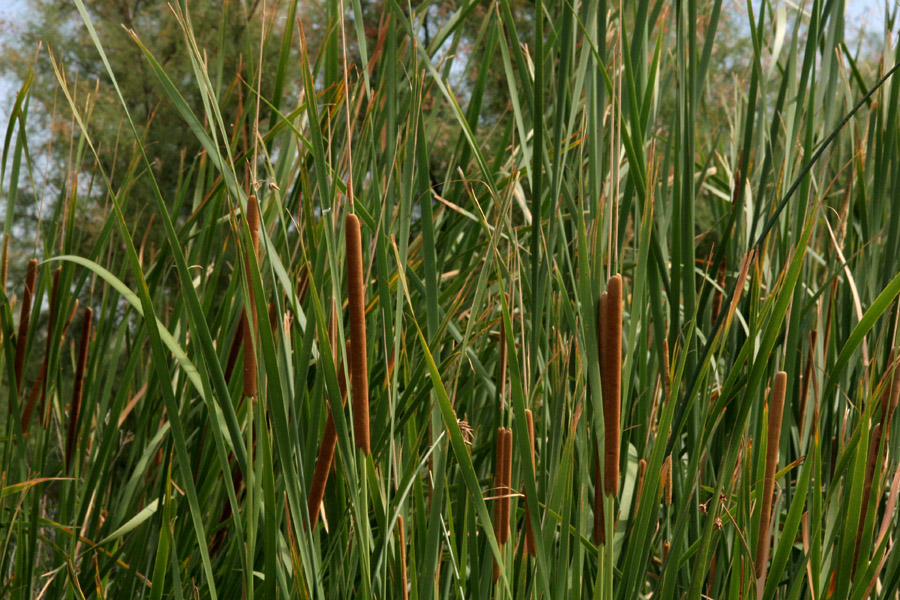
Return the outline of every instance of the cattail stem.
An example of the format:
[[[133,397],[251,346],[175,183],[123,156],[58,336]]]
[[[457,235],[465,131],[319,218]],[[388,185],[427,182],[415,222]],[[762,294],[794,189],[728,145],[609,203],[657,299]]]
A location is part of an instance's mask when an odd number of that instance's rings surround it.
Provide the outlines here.
[[[605,521],[603,501],[602,484],[600,469],[600,462],[599,451],[595,450],[594,477],[594,495],[593,518],[593,540],[596,546],[605,543]]]
[[[758,580],[764,582],[769,550],[770,532],[769,528],[770,524],[776,470],[778,461],[779,447],[783,411],[786,389],[786,375],[785,371],[779,371],[775,377],[773,391],[770,398],[768,418],[767,440],[765,466],[765,474],[756,551],[755,564],[755,573]]]
[[[360,223],[354,214],[347,214],[345,222],[345,236],[348,273],[348,307],[350,319],[350,337],[354,340],[350,357],[351,391],[354,431],[356,446],[366,454],[370,454],[369,409],[366,329],[365,318],[365,293]]]
[[[608,280],[607,288],[608,298],[606,304],[607,315],[605,325],[604,353],[605,361],[601,368],[606,374],[608,394],[604,394],[603,400],[605,429],[604,450],[604,490],[607,495],[616,496],[619,485],[619,460],[621,433],[620,426],[620,413],[622,342],[622,308],[623,294],[622,279],[620,275],[615,275]]]
[[[78,358],[76,366],[72,400],[70,409],[65,459],[67,472],[70,466],[75,444],[75,440],[77,433],[77,424],[79,419],[85,372],[92,325],[92,307],[87,307],[84,312],[79,348]]]
[[[250,232],[251,242],[251,247],[245,257],[245,266],[248,278],[249,296],[249,305],[244,312],[242,332],[244,353],[243,358],[244,373],[243,386],[244,397],[258,398],[257,364],[253,340],[257,333],[258,317],[257,306],[250,274],[251,270],[250,252],[258,259],[260,217],[256,197],[252,195],[248,198],[247,204],[246,221]]]
[[[536,556],[536,548],[529,511],[529,499],[526,493],[524,505],[525,507],[525,545],[524,550],[526,555]],[[533,412],[528,408],[525,411],[531,458],[531,465],[532,473],[535,473],[535,448]]]
[[[19,326],[16,341],[16,352],[14,362],[14,369],[17,393],[21,394],[21,389],[22,375],[24,367],[31,309],[37,272],[37,259],[31,259],[28,264],[25,282],[25,286],[20,314]],[[12,404],[9,405],[11,410]]]

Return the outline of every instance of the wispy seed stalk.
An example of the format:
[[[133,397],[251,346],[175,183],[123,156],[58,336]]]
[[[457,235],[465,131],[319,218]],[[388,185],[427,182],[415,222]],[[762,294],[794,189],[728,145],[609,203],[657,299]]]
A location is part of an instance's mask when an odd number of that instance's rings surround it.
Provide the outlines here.
[[[67,471],[70,467],[71,460],[75,444],[75,440],[77,433],[77,424],[79,420],[85,372],[92,326],[92,316],[93,312],[91,307],[86,307],[84,313],[79,348],[78,359],[76,365],[73,392],[69,416],[68,431],[65,457]]]
[[[354,214],[347,214],[345,221],[345,234],[348,281],[348,306],[350,321],[350,336],[353,341],[350,358],[351,392],[355,441],[357,448],[363,451],[367,456],[370,452],[368,375],[366,350],[365,293],[360,223]]]
[[[783,370],[775,374],[774,385],[769,405],[765,470],[765,474],[760,516],[759,532],[756,550],[755,565],[756,576],[758,580],[762,580],[765,574],[768,557],[770,534],[769,527],[770,523],[776,470],[778,461],[779,445],[786,388],[786,374]]]
[[[244,397],[256,399],[258,395],[257,368],[256,356],[254,350],[253,339],[256,335],[258,322],[258,314],[255,296],[250,276],[250,268],[251,264],[249,252],[252,252],[254,257],[258,259],[260,217],[256,197],[252,195],[248,197],[246,219],[250,234],[252,246],[245,257],[245,268],[248,276],[249,292],[249,307],[245,308],[244,315],[244,323],[242,329],[244,354],[243,359],[244,372],[243,385]]]

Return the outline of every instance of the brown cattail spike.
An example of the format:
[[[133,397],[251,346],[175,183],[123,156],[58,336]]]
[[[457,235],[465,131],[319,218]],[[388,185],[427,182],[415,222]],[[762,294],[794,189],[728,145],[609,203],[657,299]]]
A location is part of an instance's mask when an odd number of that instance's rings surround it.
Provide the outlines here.
[[[332,408],[329,407],[324,434],[315,466],[313,478],[308,501],[308,511],[311,529],[315,528],[319,515],[331,466],[335,452],[337,439]],[[346,402],[346,381],[342,364],[338,371],[338,381],[341,398],[341,406]],[[351,344],[348,340],[348,355]]]
[[[525,546],[524,550],[527,555],[536,556],[536,547],[531,522],[529,515],[529,505],[528,496],[526,493],[525,500]],[[535,453],[534,426],[533,415],[530,409],[525,410],[531,458],[531,465],[532,473],[535,473]]]
[[[72,400],[69,417],[68,432],[66,444],[66,468],[69,469],[75,445],[77,430],[77,423],[79,419],[85,372],[92,325],[92,308],[87,307],[84,312],[82,328],[79,346],[78,360],[76,366]]]
[[[494,533],[499,543],[501,536],[502,503],[503,491],[502,487],[505,458],[505,446],[504,427],[499,427],[497,432],[496,443],[496,450],[494,476],[494,494],[496,498],[494,506]]]
[[[347,214],[345,222],[345,235],[348,276],[348,305],[350,320],[350,336],[353,340],[352,351],[350,357],[351,391],[354,431],[356,446],[366,454],[370,454],[369,409],[367,356],[366,351],[365,294],[360,223],[355,215]]]
[[[621,275],[615,275],[608,280],[607,288],[608,298],[606,305],[607,314],[605,326],[604,353],[606,361],[602,368],[606,375],[608,394],[604,394],[603,402],[605,430],[604,453],[604,490],[607,495],[615,496],[619,486],[619,458],[621,434],[620,427],[620,412],[622,341],[622,313],[623,291]]]
[[[663,468],[664,478],[663,476],[664,493],[666,507],[672,505],[673,495],[673,465],[672,456],[670,453],[664,461]]]
[[[503,489],[500,542],[505,544],[509,540],[510,534],[510,525],[509,521],[510,517],[511,499],[511,470],[513,450],[512,441],[512,431],[508,429],[504,431],[504,451],[503,480],[502,485]]]
[[[44,356],[38,376],[33,385],[26,405],[22,414],[21,425],[23,433],[27,430],[30,424],[31,417],[39,395],[40,395],[42,411],[45,404],[45,381],[52,341],[52,336],[55,320],[55,308],[61,267],[54,271],[51,290],[47,336]],[[49,405],[46,406],[44,422],[45,427],[49,425]]]
[[[759,533],[757,541],[755,564],[756,576],[758,580],[764,579],[768,558],[770,535],[769,526],[770,522],[776,470],[778,461],[779,445],[786,388],[786,374],[783,370],[776,373],[769,405],[766,454],[765,474],[759,526]]]
[[[497,432],[496,445],[496,460],[494,474],[494,494],[496,499],[494,506],[494,534],[501,549],[504,543],[503,532],[503,525],[504,503],[506,496],[504,482],[507,449],[506,446],[506,429],[503,427],[499,427]],[[493,578],[495,582],[500,578],[500,566],[495,559],[494,563]]]
[[[37,272],[37,259],[31,259],[28,264],[20,316],[19,326],[16,341],[16,352],[14,362],[14,370],[16,382],[16,388],[21,394],[21,388],[22,374],[24,367],[26,346],[31,312],[31,308]]]
[[[244,321],[242,329],[244,354],[243,353],[244,373],[243,388],[245,398],[258,398],[257,364],[253,341],[257,331],[258,315],[255,297],[252,284],[250,284],[250,267],[251,263],[249,253],[253,253],[254,257],[258,257],[260,216],[256,198],[252,195],[248,197],[247,205],[246,220],[251,239],[251,246],[245,259],[245,266],[247,274],[249,287],[249,307],[244,312]]]

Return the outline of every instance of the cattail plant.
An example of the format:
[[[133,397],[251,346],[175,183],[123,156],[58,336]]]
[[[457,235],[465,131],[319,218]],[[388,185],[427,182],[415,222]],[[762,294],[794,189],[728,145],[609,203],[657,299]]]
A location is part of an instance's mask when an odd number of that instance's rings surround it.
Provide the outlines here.
[[[525,543],[524,550],[526,555],[536,556],[536,546],[533,533],[531,521],[529,517],[529,501],[527,493],[524,500],[525,513]],[[533,412],[529,409],[525,410],[527,430],[528,431],[532,473],[535,473],[535,448],[534,427]]]
[[[769,549],[771,513],[776,470],[778,461],[779,445],[786,388],[786,382],[787,374],[783,371],[779,371],[775,376],[774,384],[769,404],[766,453],[765,460],[765,477],[763,483],[763,492],[761,504],[759,528],[755,560],[755,573],[758,580],[764,582]]]
[[[311,530],[314,529],[317,523],[324,497],[325,490],[336,448],[337,439],[332,408],[329,405],[325,429],[316,462],[308,500],[308,511]],[[343,375],[343,364],[338,369],[338,382],[341,399],[341,407],[346,402],[346,379]],[[350,355],[351,342],[347,340],[347,354]]]
[[[242,329],[244,354],[243,355],[243,393],[244,397],[255,399],[258,395],[257,370],[256,354],[254,350],[253,339],[256,335],[258,319],[256,303],[252,283],[249,287],[249,306],[245,308],[243,319],[244,323]],[[245,258],[245,267],[250,282],[250,268],[251,264],[249,252],[258,258],[260,217],[256,197],[250,194],[247,203],[246,221],[250,232],[252,246]]]
[[[350,319],[350,336],[353,340],[350,357],[350,378],[354,431],[356,446],[366,454],[370,454],[369,411],[366,328],[365,319],[365,292],[360,223],[354,214],[347,214],[345,221],[345,235],[348,281],[348,307]]]
[[[27,340],[31,313],[31,306],[33,298],[35,282],[37,273],[37,259],[31,259],[28,264],[25,282],[25,286],[20,313],[18,332],[16,340],[16,350],[14,362],[14,370],[17,392],[21,393],[21,385],[26,353]],[[13,405],[10,404],[10,411]]]
[[[85,307],[75,374],[73,392],[69,416],[68,431],[66,443],[65,461],[67,472],[70,467],[77,434],[77,424],[79,419],[84,380],[88,351],[91,335],[93,311],[91,307]]]
[[[55,322],[56,302],[61,268],[57,268],[53,275],[50,299],[47,337],[44,355],[38,376],[33,385],[26,405],[22,413],[21,426],[23,433],[28,429],[35,404],[39,395],[41,399],[41,408],[44,415],[44,426],[49,426],[49,405],[45,406],[45,394],[46,388],[45,381],[52,341],[52,334]]]

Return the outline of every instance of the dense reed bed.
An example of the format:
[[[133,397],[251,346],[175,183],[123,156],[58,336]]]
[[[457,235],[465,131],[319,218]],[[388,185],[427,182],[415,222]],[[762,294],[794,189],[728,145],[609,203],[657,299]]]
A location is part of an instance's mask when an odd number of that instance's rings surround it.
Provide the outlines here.
[[[202,152],[184,156],[178,181],[161,181],[143,123],[134,123],[111,68],[85,84],[53,47],[37,57],[58,77],[58,103],[46,138],[36,136],[29,80],[24,82],[7,118],[0,203],[5,219],[0,298],[0,486],[0,598],[122,598],[681,599],[897,599],[900,593],[898,424],[900,287],[900,54],[897,5],[881,8],[883,28],[857,44],[840,0],[733,4],[715,0],[608,2],[323,2],[314,7],[287,0],[223,10],[222,32],[254,23],[240,73],[227,73],[216,61],[223,48],[197,46],[187,2],[175,2],[165,17],[179,25],[171,56],[156,56],[142,44],[154,31],[123,31],[142,54],[148,81],[196,137]],[[94,137],[93,108],[97,100],[116,101],[123,168]],[[59,190],[44,182],[48,168],[35,151],[44,146],[70,148]],[[76,26],[100,58],[109,50],[92,28],[93,6],[74,0],[82,15]],[[191,61],[193,79],[169,78],[170,60]],[[199,90],[201,103],[185,100],[187,88]]]

